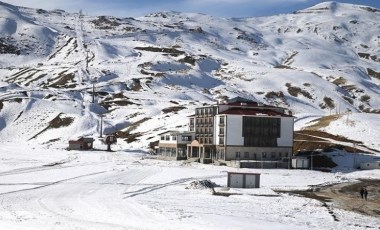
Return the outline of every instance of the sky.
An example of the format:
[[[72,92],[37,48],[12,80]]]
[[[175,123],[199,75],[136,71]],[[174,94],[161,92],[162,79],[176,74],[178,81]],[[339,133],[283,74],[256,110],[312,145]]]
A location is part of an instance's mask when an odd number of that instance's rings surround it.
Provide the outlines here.
[[[138,17],[146,15],[153,12],[170,11],[187,12],[202,13],[219,17],[232,18],[268,16],[284,13],[289,13],[315,5],[325,1],[317,0],[0,0],[10,4],[48,10],[57,9],[62,9],[69,12],[78,12],[81,8],[83,13],[91,15],[108,15],[120,17]],[[375,7],[380,9],[380,0],[338,0],[335,2],[340,2],[364,5]]]

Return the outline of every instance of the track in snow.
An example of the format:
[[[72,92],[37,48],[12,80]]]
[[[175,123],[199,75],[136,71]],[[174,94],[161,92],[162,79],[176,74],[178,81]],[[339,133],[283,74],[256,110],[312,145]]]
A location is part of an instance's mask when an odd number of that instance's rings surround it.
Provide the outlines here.
[[[0,220],[21,225],[26,222],[29,227],[39,228],[43,226],[47,229],[135,229],[143,227],[152,228],[157,221],[161,221],[165,218],[139,203],[133,199],[123,199],[125,192],[137,185],[142,181],[160,170],[156,168],[139,167],[132,169],[121,168],[120,162],[115,159],[111,164],[105,156],[104,161],[91,163],[85,162],[69,163],[46,168],[42,167],[10,171],[0,175],[0,179],[5,180],[10,178],[16,180],[8,185],[22,185],[30,187],[0,194]],[[141,218],[145,220],[142,226],[140,222]],[[66,178],[60,179],[64,173]],[[31,182],[24,182],[30,180]]]

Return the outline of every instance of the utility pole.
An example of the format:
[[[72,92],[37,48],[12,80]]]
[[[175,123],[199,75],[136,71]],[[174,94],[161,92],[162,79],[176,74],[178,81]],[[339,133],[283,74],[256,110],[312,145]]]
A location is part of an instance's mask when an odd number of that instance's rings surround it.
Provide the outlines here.
[[[348,126],[349,122],[349,115],[351,111],[350,109],[347,109],[347,118],[346,123]]]
[[[92,92],[92,103],[95,103],[95,85],[94,87],[95,83],[93,83]]]
[[[89,52],[86,48],[86,69],[88,69],[88,62],[89,64],[88,56],[88,52]]]
[[[103,118],[104,116],[105,115],[101,114],[99,115],[101,119],[100,122],[100,138],[102,138],[103,128]]]
[[[354,142],[353,145],[354,149],[353,162],[353,168],[355,169],[357,164],[356,163],[356,144],[358,143]]]

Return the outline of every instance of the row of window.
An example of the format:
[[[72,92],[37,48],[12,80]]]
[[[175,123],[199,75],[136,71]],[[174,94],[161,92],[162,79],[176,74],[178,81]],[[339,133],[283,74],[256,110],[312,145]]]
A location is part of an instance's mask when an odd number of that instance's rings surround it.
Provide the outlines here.
[[[213,128],[198,128],[197,126],[196,130],[196,134],[213,134]]]
[[[169,140],[175,141],[177,140],[177,136],[166,135],[162,135],[160,139],[163,141],[165,140],[166,141],[171,141]],[[181,141],[192,141],[192,136],[181,136]]]
[[[174,157],[176,156],[176,148],[169,148],[161,147],[159,150],[159,154],[163,156],[167,156]]]
[[[244,152],[243,154],[240,152],[236,152],[236,159],[254,159],[252,160],[261,159],[276,159],[276,152],[271,152],[269,155],[267,152],[263,152],[259,154],[258,153],[254,153]],[[287,152],[285,153],[279,152],[278,155],[278,159],[280,159],[283,157],[288,157],[288,153]]]
[[[196,124],[199,125],[213,125],[213,118],[211,117],[207,118],[197,118],[196,120]]]
[[[187,152],[186,148],[181,148],[175,149],[177,148],[164,147],[160,147],[158,154],[164,156],[176,157],[176,153],[178,150],[178,156],[181,157],[185,157],[187,153]]]
[[[214,107],[210,107],[206,108],[200,108],[196,109],[196,115],[215,115],[216,113],[216,108]]]
[[[170,136],[171,137],[170,135],[163,135],[161,136],[161,140],[171,141],[169,140],[171,140]],[[176,140],[178,138],[176,136],[172,136],[172,140]]]
[[[196,138],[200,144],[213,144],[213,138],[211,137],[201,137],[198,135],[197,134]]]

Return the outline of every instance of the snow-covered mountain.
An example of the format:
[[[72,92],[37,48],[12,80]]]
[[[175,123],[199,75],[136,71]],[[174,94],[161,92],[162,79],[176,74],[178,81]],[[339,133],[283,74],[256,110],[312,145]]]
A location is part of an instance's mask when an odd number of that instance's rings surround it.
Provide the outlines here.
[[[99,136],[100,114],[104,114],[105,133],[118,132],[119,136],[126,140],[121,143],[130,147],[142,148],[157,138],[157,133],[170,129],[186,129],[188,115],[192,114],[196,107],[239,96],[270,104],[289,108],[299,120],[350,111],[356,114],[353,118],[377,123],[376,114],[380,112],[380,10],[365,6],[327,2],[290,14],[256,18],[227,19],[192,13],[163,12],[151,14],[140,18],[117,18],[109,16],[87,16],[80,12],[73,14],[59,10],[49,11],[13,6],[0,1],[0,141],[35,141],[39,143],[65,143],[68,139],[82,135]],[[362,127],[350,126],[327,130],[339,135],[341,130],[345,130],[344,134],[362,132]],[[379,141],[371,143],[373,148],[380,150]],[[364,136],[355,135],[356,141]]]

